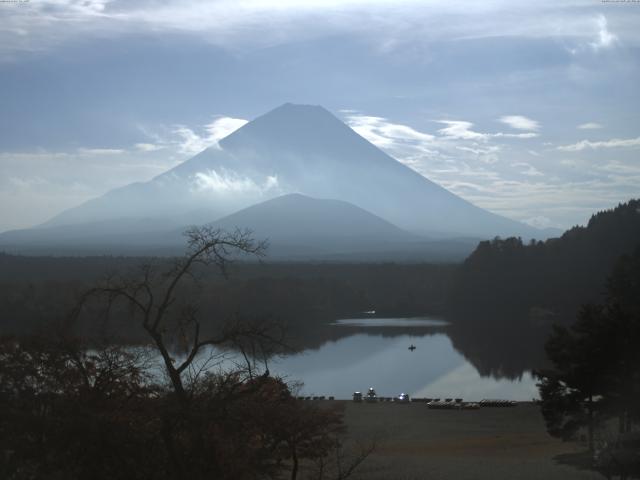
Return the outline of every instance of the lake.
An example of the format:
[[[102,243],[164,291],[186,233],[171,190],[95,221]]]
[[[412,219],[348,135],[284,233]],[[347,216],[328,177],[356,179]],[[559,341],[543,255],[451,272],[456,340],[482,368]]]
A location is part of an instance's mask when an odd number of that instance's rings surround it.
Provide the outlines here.
[[[467,400],[480,400],[484,398],[501,398],[515,400],[530,400],[538,397],[535,381],[529,372],[524,372],[519,380],[481,376],[473,365],[459,352],[455,349],[447,333],[446,322],[437,318],[376,318],[366,317],[340,320],[329,326],[340,334],[336,339],[326,341],[317,348],[304,350],[300,353],[270,361],[269,368],[272,375],[279,375],[290,381],[300,381],[304,383],[298,395],[311,396],[319,395],[334,396],[338,399],[349,399],[354,391],[364,391],[374,386],[379,396],[394,396],[404,392],[416,397],[463,398]],[[412,345],[416,347],[413,351],[408,348]]]

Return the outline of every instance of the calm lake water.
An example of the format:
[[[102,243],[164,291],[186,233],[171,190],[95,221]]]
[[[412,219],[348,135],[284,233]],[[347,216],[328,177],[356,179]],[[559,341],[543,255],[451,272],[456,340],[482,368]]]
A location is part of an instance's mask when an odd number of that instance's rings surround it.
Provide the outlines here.
[[[500,398],[516,400],[530,400],[538,397],[535,381],[527,371],[520,380],[499,379],[480,376],[476,369],[455,349],[446,333],[446,322],[435,318],[359,318],[341,320],[334,323],[330,328],[341,329],[339,339],[327,341],[318,348],[271,361],[269,367],[271,374],[282,376],[287,380],[304,382],[298,395],[332,395],[339,399],[349,399],[354,391],[364,391],[373,386],[380,396],[394,396],[402,392],[418,397],[457,397],[469,400],[480,400],[484,398]],[[408,349],[410,345],[417,347],[412,351]]]

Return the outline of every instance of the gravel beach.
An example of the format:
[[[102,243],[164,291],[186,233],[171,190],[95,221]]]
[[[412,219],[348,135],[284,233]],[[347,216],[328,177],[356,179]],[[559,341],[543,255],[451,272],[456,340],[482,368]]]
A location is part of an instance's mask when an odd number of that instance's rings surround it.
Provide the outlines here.
[[[493,479],[543,479],[547,480],[602,479],[601,475],[570,465],[568,461],[586,450],[584,444],[556,440],[546,433],[543,420],[538,407],[531,403],[521,403],[517,406],[505,408],[484,408],[477,410],[430,410],[424,403],[399,404],[387,403],[369,403],[344,402],[345,418],[351,440],[360,441],[377,438],[378,444],[375,451],[360,468],[355,479]]]

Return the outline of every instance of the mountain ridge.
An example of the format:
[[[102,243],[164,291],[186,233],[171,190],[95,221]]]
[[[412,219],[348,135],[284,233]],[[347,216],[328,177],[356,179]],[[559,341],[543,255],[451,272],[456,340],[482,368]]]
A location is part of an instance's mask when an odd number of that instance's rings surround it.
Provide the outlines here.
[[[349,236],[353,235],[345,229],[356,230],[360,236],[376,235],[380,238],[414,238],[414,236],[406,232],[387,221],[345,201],[333,199],[317,199],[298,193],[291,193],[270,199],[243,209],[211,223],[212,226],[220,226],[228,229],[235,227],[248,227],[258,234],[260,229],[267,229],[272,232],[271,236],[289,235],[281,229],[289,227],[305,232],[300,236],[311,236],[322,235],[322,230],[327,226],[316,222],[320,220],[334,223],[340,230],[332,231],[332,235]],[[360,223],[354,225],[354,218],[359,215],[355,220]],[[287,218],[283,213],[292,216]]]
[[[266,240],[269,245],[265,255],[268,260],[309,261],[401,261],[405,262],[424,261],[462,261],[473,249],[479,239],[453,239],[446,241],[433,241],[407,232],[359,207],[340,200],[328,199],[316,199],[299,194],[287,194],[250,206],[206,225],[228,231],[247,228],[256,240]],[[148,219],[146,223],[147,231],[141,232],[112,233],[114,226],[122,230],[136,220],[120,219],[79,225],[48,227],[48,237],[34,237],[31,230],[16,231],[0,236],[0,241],[8,251],[45,255],[59,255],[78,254],[145,255],[168,256],[181,254],[185,247],[184,233],[190,226],[164,230],[157,220]]]

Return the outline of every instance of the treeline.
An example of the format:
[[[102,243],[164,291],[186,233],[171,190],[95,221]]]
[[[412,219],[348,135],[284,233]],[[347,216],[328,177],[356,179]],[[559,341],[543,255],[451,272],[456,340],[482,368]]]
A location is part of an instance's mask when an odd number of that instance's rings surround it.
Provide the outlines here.
[[[575,227],[565,232],[560,238],[544,241],[532,241],[526,244],[519,238],[497,239],[481,242],[456,273],[449,299],[451,311],[459,313],[464,319],[467,312],[492,312],[497,317],[508,317],[535,325],[541,323],[571,322],[579,306],[584,303],[601,301],[605,290],[605,279],[618,258],[633,251],[640,243],[640,200],[632,200],[613,209],[595,213],[585,227]]]
[[[525,243],[519,238],[496,239],[482,242],[454,274],[448,298],[447,317],[453,324],[449,332],[455,347],[482,373],[499,377],[517,377],[524,371],[549,367],[549,361],[545,353],[544,345],[554,326],[572,324],[581,305],[587,303],[603,303],[607,278],[620,257],[633,251],[640,243],[640,201],[632,200],[611,210],[595,213],[585,227],[574,227],[559,238]]]
[[[293,336],[308,346],[315,343],[313,333],[329,322],[342,317],[357,315],[364,311],[374,310],[383,315],[419,315],[427,313],[440,314],[444,312],[447,289],[455,269],[455,265],[402,264],[235,263],[230,266],[228,279],[211,269],[194,269],[194,275],[200,280],[181,293],[200,308],[204,320],[203,329],[214,329],[223,322],[236,318],[277,320],[289,326]],[[93,286],[106,276],[138,276],[141,265],[152,263],[169,267],[174,259],[160,259],[116,257],[25,257],[0,254],[0,332],[15,334],[37,332],[54,322],[64,322],[82,292]],[[97,311],[78,326],[78,333],[88,337],[109,334],[135,341],[141,338],[139,328],[129,320],[127,311],[112,310],[107,317],[104,311]]]

